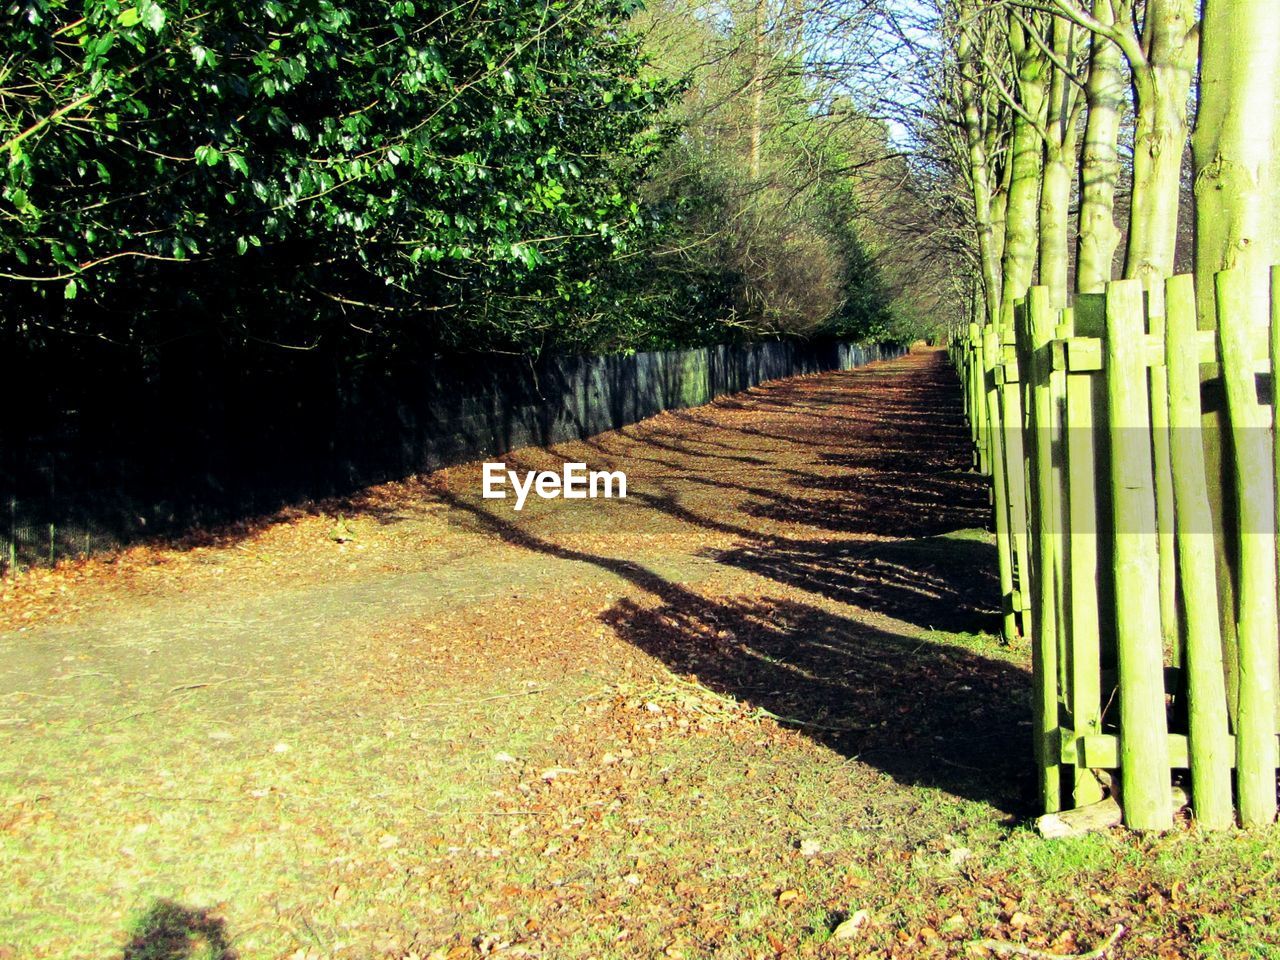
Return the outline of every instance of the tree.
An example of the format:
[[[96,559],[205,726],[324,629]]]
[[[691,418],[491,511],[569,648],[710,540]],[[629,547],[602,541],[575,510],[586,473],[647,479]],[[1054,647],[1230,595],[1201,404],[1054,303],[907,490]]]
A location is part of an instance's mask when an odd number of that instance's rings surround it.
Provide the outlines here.
[[[1080,293],[1100,293],[1114,275],[1115,252],[1120,238],[1114,219],[1115,192],[1119,175],[1118,140],[1126,95],[1121,49],[1103,30],[1092,34],[1086,87],[1087,117],[1080,167],[1080,203],[1076,287]],[[1113,0],[1093,0],[1092,17],[1106,28],[1113,28],[1118,19],[1131,17],[1130,3]]]
[[[847,91],[849,76],[827,47],[847,48],[862,25],[845,3],[784,3],[756,0],[722,6],[674,0],[653,6],[638,18],[656,67],[670,76],[683,76],[688,92],[669,112],[670,123],[682,132],[666,152],[647,194],[663,215],[663,238],[651,258],[654,302],[675,316],[700,317],[697,326],[708,337],[803,335],[833,331],[855,338],[884,334],[888,327],[884,287],[876,281],[877,251],[865,242],[863,174],[892,154],[884,125],[873,121]]]
[[[1092,6],[1102,15],[1092,16],[1078,0],[1053,0],[1053,6],[1064,16],[1116,45],[1129,67],[1135,100],[1136,122],[1132,190],[1124,277],[1142,280],[1150,296],[1163,297],[1162,280],[1173,273],[1178,228],[1183,160],[1188,134],[1187,105],[1196,63],[1199,35],[1195,0],[1150,0],[1139,6],[1128,0],[1100,0]],[[1093,134],[1099,172],[1086,176],[1106,190],[1111,132],[1110,93],[1115,81],[1104,58],[1093,102],[1102,112]],[[1108,237],[1099,217],[1103,212],[1104,196],[1094,191],[1090,212],[1090,230],[1101,230],[1103,250]],[[1095,255],[1086,281],[1094,286],[1102,268]]]
[[[1196,267],[1198,312],[1202,328],[1217,328],[1224,352],[1234,343],[1249,349],[1252,335],[1269,327],[1270,266],[1280,260],[1280,232],[1273,212],[1280,197],[1280,125],[1274,108],[1280,96],[1280,56],[1274,6],[1259,0],[1208,0],[1205,5],[1198,108],[1193,143],[1196,171]],[[1243,404],[1228,390],[1232,421],[1249,425],[1229,443],[1222,414],[1210,414],[1206,439],[1211,475],[1218,482],[1212,498],[1219,535],[1219,590],[1227,654],[1229,697],[1237,729],[1237,750],[1275,760],[1276,585],[1273,495],[1275,477],[1265,441],[1269,419],[1247,398]],[[1238,783],[1242,819],[1247,826],[1270,822],[1276,814],[1274,778],[1263,781],[1243,779]],[[1238,296],[1219,289],[1215,274],[1228,268],[1239,272]],[[1243,522],[1238,528],[1228,520],[1238,505]],[[1263,693],[1244,699],[1241,688]],[[1220,295],[1228,309],[1218,310],[1215,301]],[[1238,683],[1241,674],[1251,678],[1251,684]]]
[[[319,337],[367,335],[385,351],[403,342],[536,347],[553,340],[589,342],[604,321],[592,305],[596,271],[648,230],[637,189],[663,140],[656,121],[672,87],[645,69],[638,43],[624,28],[635,4],[622,0],[533,3],[491,0],[462,7],[439,3],[302,0],[298,3],[90,2],[77,9],[64,0],[28,0],[11,9],[3,44],[0,133],[11,157],[4,176],[0,271],[18,298],[58,329],[144,342],[171,328],[173,309],[229,335],[307,345]],[[125,290],[150,292],[125,316],[110,311]]]

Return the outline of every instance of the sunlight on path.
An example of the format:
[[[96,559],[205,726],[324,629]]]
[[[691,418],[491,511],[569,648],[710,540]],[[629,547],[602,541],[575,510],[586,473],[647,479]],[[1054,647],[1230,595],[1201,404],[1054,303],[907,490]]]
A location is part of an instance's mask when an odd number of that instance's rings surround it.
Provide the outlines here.
[[[784,381],[578,442],[506,455],[511,469],[556,469],[569,460],[628,473],[626,501],[531,500],[522,512],[481,496],[478,463],[386,488],[343,510],[343,543],[331,536],[332,517],[301,517],[213,547],[153,553],[118,579],[103,562],[35,578],[44,594],[11,594],[25,626],[0,635],[4,818],[0,942],[22,943],[25,957],[102,952],[155,919],[187,918],[192,938],[222,936],[244,956],[412,956],[493,940],[565,957],[602,952],[597,938],[579,936],[592,907],[641,896],[650,918],[612,936],[661,941],[681,926],[689,875],[712,900],[703,937],[744,944],[762,934],[729,895],[741,873],[794,868],[793,831],[821,834],[831,857],[862,857],[865,845],[918,843],[974,823],[995,823],[1019,806],[1025,672],[981,635],[996,604],[981,482],[967,472],[965,437],[944,355],[932,351],[854,371]],[[752,825],[760,815],[787,826],[763,846]],[[811,895],[836,898],[843,873],[830,874]],[[669,853],[661,866],[643,851],[659,841]],[[725,858],[694,867],[707,850],[724,848]]]

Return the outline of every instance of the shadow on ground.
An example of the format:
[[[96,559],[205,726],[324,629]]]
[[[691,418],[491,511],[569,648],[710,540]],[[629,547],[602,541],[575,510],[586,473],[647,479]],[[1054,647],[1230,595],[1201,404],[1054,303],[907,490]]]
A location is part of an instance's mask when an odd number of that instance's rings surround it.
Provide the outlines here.
[[[999,615],[995,605],[995,550],[989,542],[945,536],[881,542],[868,545],[847,542],[791,541],[756,544],[714,554],[719,562],[733,566],[922,628],[962,633],[999,632]]]
[[[231,949],[226,936],[224,921],[204,910],[196,910],[166,899],[158,899],[133,925],[131,938],[120,956],[120,960],[237,960],[237,954]]]
[[[778,411],[761,431],[750,422],[727,427],[735,433],[786,444],[788,449],[756,483],[715,480],[746,499],[711,501],[696,509],[680,492],[706,484],[686,463],[669,464],[687,471],[661,493],[636,491],[632,497],[671,519],[739,540],[733,548],[706,554],[726,567],[750,572],[783,586],[868,612],[866,619],[835,613],[822,602],[763,596],[708,597],[672,582],[632,559],[590,553],[534,533],[514,515],[499,515],[479,501],[448,494],[444,497],[481,529],[510,544],[559,559],[587,563],[625,579],[649,596],[622,599],[600,616],[619,637],[720,693],[766,710],[841,754],[880,769],[906,785],[934,787],[1014,813],[1021,812],[1030,758],[1028,671],[910,629],[981,633],[998,627],[994,547],[979,535],[952,535],[987,520],[981,481],[963,473],[967,436],[954,411],[956,397],[941,355],[886,378],[874,369],[845,375],[845,390],[829,390],[800,380],[753,391],[753,400]],[[724,435],[727,425],[694,413],[680,413],[703,445],[698,461],[725,457],[706,434]],[[856,419],[836,412],[852,410],[866,420],[847,428],[835,421]],[[772,520],[764,530],[747,524],[750,518]],[[667,444],[685,454],[687,442]]]
[[[1021,723],[1029,714],[1029,676],[1016,666],[943,643],[898,635],[806,604],[770,598],[708,599],[679,590],[656,608],[625,599],[601,616],[621,637],[662,661],[677,674],[693,674],[706,687],[766,710],[843,755],[875,767],[907,785],[934,787],[1014,813],[1020,811],[1023,773],[1030,761],[1029,740]]]

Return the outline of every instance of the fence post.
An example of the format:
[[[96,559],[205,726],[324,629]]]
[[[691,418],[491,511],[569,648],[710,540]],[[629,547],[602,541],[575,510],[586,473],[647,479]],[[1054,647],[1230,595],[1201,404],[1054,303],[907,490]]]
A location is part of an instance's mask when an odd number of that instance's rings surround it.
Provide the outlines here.
[[[1276,818],[1276,705],[1277,641],[1274,453],[1267,441],[1268,412],[1257,403],[1255,373],[1258,365],[1247,275],[1243,270],[1229,270],[1215,275],[1215,294],[1223,374],[1230,424],[1239,535],[1237,617],[1239,680],[1236,743],[1237,784],[1242,824],[1249,826],[1265,825]]]
[[[1014,606],[1024,635],[1030,637],[1033,632],[1029,621],[1030,601],[1029,577],[1030,563],[1028,508],[1029,479],[1026,464],[1023,436],[1022,372],[1017,357],[1014,329],[1007,325],[1001,332],[1001,369],[1003,376],[1000,391],[1002,401],[1001,420],[1004,433],[1004,465],[1009,512],[1009,527],[1014,569]],[[1026,308],[1023,302],[1015,307],[1015,313]]]
[[[1162,636],[1165,646],[1171,650],[1174,664],[1181,664],[1182,654],[1177,604],[1176,553],[1174,534],[1174,500],[1168,426],[1169,394],[1167,365],[1154,363],[1148,370],[1156,500],[1156,517],[1159,567],[1159,593]],[[1166,323],[1163,289],[1148,292],[1148,333],[1157,343],[1164,344]]]
[[[1030,421],[1029,429],[1031,494],[1030,501],[1035,565],[1030,574],[1033,627],[1032,633],[1033,713],[1041,793],[1045,812],[1055,812],[1061,808],[1058,706],[1059,677],[1056,575],[1059,533],[1056,529],[1059,498],[1053,436],[1053,400],[1050,389],[1051,347],[1055,325],[1048,287],[1031,287],[1023,312],[1023,353],[1026,359]]]
[[[1172,818],[1158,582],[1159,564],[1156,539],[1155,498],[1144,343],[1145,331],[1142,284],[1137,280],[1114,281],[1107,286],[1105,354],[1104,365],[1108,399],[1114,532],[1115,615],[1120,685],[1120,757],[1125,824],[1136,830],[1163,830],[1172,826]]]
[[[1073,311],[1070,307],[1055,311],[1058,319],[1051,333],[1051,338],[1044,348],[1050,399],[1055,499],[1053,515],[1053,527],[1055,539],[1054,575],[1055,620],[1057,627],[1060,699],[1064,702],[1071,688],[1070,664],[1069,617],[1066,582],[1069,545],[1067,503],[1066,422],[1066,371],[1054,363],[1055,341],[1070,335],[1073,321]]]
[[[1012,642],[1016,635],[1012,569],[1012,550],[1009,525],[1009,505],[1006,474],[1004,466],[1005,453],[1003,445],[1004,431],[1000,418],[1000,398],[995,376],[1000,362],[999,337],[993,324],[987,324],[983,330],[983,345],[984,390],[988,424],[987,435],[993,492],[993,508],[997,548],[998,570],[1001,595],[1002,635],[1006,642]]]
[[[1072,370],[1065,352],[1062,358],[1066,371],[1066,490],[1068,521],[1066,591],[1071,694],[1070,709],[1073,732],[1078,736],[1101,733],[1101,658],[1099,596],[1100,521],[1097,488],[1100,462],[1095,444],[1105,439],[1105,432],[1095,428],[1095,372]],[[1079,295],[1068,319],[1067,335],[1100,338],[1104,331],[1104,297],[1099,294]],[[1073,801],[1078,807],[1102,799],[1102,792],[1094,775],[1078,767],[1074,776]]]
[[[1275,492],[1273,506],[1277,523],[1280,523],[1280,265],[1271,267],[1270,278],[1270,317],[1269,352],[1271,379],[1273,461]],[[1278,570],[1280,570],[1280,536],[1277,536],[1276,545]]]
[[[981,475],[989,475],[988,451],[986,433],[986,408],[982,386],[982,346],[981,331],[978,323],[970,323],[963,353],[966,363],[965,371],[967,376],[967,396],[973,441],[975,446],[975,465]]]
[[[1222,829],[1234,824],[1231,788],[1231,751],[1222,647],[1219,626],[1214,544],[1201,429],[1200,372],[1194,282],[1188,274],[1166,280],[1166,342],[1169,443],[1177,530],[1176,537],[1185,615],[1185,668],[1187,680],[1189,743],[1192,784],[1191,798],[1197,822],[1205,829]]]
[[[1090,307],[1102,297],[1088,294],[1077,299],[1077,307],[1064,310],[1056,335],[1054,363],[1062,409],[1061,438],[1061,581],[1060,608],[1064,696],[1074,740],[1101,732],[1100,655],[1097,582],[1098,554],[1096,487],[1097,481],[1093,423],[1093,375],[1070,368],[1070,341],[1077,333],[1077,314],[1083,314],[1086,327],[1091,319]],[[1104,797],[1099,783],[1077,754],[1069,786],[1072,803],[1077,807],[1097,802]]]

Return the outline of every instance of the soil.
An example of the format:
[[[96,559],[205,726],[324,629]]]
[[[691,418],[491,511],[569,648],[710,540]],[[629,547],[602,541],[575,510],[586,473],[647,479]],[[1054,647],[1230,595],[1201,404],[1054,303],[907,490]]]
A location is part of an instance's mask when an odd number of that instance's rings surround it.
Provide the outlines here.
[[[760,956],[854,949],[831,934],[859,899],[880,872],[926,853],[959,864],[957,832],[1003,830],[1025,814],[1029,750],[1026,654],[994,642],[998,599],[985,484],[973,471],[954,375],[943,352],[927,350],[860,369],[781,381],[582,441],[506,454],[508,468],[560,470],[567,461],[627,473],[627,499],[483,500],[478,462],[371,489],[357,496],[20,576],[5,584],[0,614],[0,732],[5,738],[0,838],[8,837],[11,928],[0,935],[32,956],[376,956]],[[913,956],[1002,930],[999,907],[950,915],[929,897],[882,909],[866,922],[858,955]],[[1018,927],[1018,941],[1063,945],[1059,929]],[[1112,929],[1103,913],[1073,931],[1091,943]],[[928,871],[910,884],[949,884]],[[177,937],[190,952],[158,952]]]

